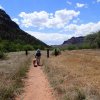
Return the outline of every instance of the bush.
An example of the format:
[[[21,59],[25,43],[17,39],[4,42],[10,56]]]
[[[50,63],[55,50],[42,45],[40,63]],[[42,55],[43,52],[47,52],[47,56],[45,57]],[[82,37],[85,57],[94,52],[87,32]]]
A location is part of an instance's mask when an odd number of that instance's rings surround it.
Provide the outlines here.
[[[88,43],[84,43],[80,45],[79,44],[78,49],[90,49],[91,48],[89,44]]]
[[[88,43],[92,49],[96,48],[100,48],[100,31],[98,31],[98,32],[90,34],[85,37],[85,43]]]
[[[52,53],[52,54],[56,56],[61,54],[61,52],[59,48],[55,48]]]
[[[76,50],[77,48],[77,46],[73,45],[69,45],[68,47],[67,45],[67,50]]]
[[[27,45],[29,44],[25,45],[24,45],[23,49],[24,47],[24,50],[33,50],[34,49],[32,45]]]
[[[0,51],[0,59],[3,59],[5,56],[4,52]]]

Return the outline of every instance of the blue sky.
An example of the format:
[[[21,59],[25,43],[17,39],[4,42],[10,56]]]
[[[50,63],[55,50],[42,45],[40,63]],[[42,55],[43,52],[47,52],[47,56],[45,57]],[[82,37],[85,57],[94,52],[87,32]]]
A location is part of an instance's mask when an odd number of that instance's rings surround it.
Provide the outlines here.
[[[20,28],[39,39],[46,43],[50,45],[58,44],[62,44],[64,40],[66,40],[73,36],[84,36],[92,32],[96,32],[96,31],[100,30],[100,8],[100,0],[0,0],[0,8],[5,10],[10,16],[12,20],[19,24]]]

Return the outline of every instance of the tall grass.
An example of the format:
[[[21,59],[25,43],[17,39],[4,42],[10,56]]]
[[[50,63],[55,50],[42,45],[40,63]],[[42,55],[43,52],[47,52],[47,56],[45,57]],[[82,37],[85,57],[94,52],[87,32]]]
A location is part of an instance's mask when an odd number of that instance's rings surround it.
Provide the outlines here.
[[[44,65],[43,69],[44,71],[47,75],[51,85],[53,88],[55,92],[55,94],[57,98],[57,100],[100,100],[100,77],[100,66],[99,68],[100,62],[100,53],[99,51],[85,50],[77,50],[73,51],[68,51],[62,52],[62,55],[55,57],[53,56],[48,59],[44,58],[43,61],[44,61]]]
[[[22,91],[22,87],[24,86],[23,80],[26,76],[26,74],[29,68],[29,66],[31,59],[31,55],[30,55],[26,57],[22,51],[22,53],[18,52],[20,53],[10,53],[8,54],[9,58],[8,60],[1,61],[0,68],[0,74],[3,76],[0,76],[1,80],[0,78],[0,100],[15,100],[15,96],[19,95]]]

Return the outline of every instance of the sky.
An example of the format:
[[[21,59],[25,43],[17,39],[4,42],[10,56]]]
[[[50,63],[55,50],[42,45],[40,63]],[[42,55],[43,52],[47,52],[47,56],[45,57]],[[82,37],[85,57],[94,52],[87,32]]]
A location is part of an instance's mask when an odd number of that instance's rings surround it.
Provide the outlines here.
[[[61,44],[66,40],[74,36],[76,37],[81,36],[85,36],[91,33],[96,32],[100,30],[100,0],[0,0],[0,9],[2,9],[6,11],[6,12],[11,18],[14,21],[18,24],[20,28],[27,32],[31,35],[41,40],[47,44],[50,45],[57,45]]]

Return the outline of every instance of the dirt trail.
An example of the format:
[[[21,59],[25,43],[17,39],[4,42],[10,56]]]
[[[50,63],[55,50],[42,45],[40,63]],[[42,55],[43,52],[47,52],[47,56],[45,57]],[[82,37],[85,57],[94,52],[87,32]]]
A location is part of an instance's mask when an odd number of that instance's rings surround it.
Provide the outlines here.
[[[50,89],[50,85],[49,85],[48,81],[45,76],[41,69],[41,66],[35,67],[34,67],[31,65],[30,71],[28,73],[28,79],[26,79],[25,84],[25,89],[24,87],[25,92],[19,97],[15,100],[55,100],[53,95],[52,94],[52,89]]]

